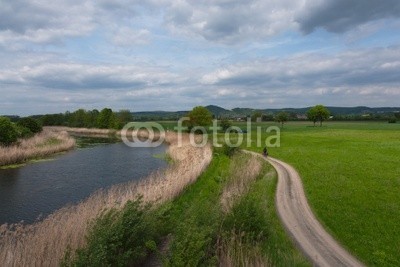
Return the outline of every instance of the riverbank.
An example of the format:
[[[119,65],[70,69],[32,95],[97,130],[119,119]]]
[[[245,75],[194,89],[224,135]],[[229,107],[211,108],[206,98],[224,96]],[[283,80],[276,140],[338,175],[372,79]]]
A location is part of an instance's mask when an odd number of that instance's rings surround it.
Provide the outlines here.
[[[131,182],[114,186],[110,190],[97,192],[77,205],[64,208],[52,214],[40,222],[30,225],[1,225],[0,230],[0,261],[7,266],[52,266],[59,265],[68,248],[72,251],[82,247],[87,243],[85,237],[93,222],[102,212],[113,208],[120,209],[130,200],[134,200],[141,197],[144,202],[161,203],[174,198],[189,184],[193,183],[208,165],[212,156],[211,147],[207,145],[202,148],[197,148],[190,145],[189,136],[184,136],[182,146],[178,146],[178,140],[175,133],[167,133],[166,142],[170,144],[168,152],[174,163],[164,170],[156,172],[140,182]]]
[[[64,152],[73,149],[75,146],[75,140],[65,131],[54,131],[50,129],[44,129],[42,132],[30,138],[26,139],[20,139],[17,144],[5,147],[0,147],[0,167],[6,167],[12,165],[25,163],[31,160],[37,159],[41,159],[57,153]]]
[[[72,135],[83,136],[102,137],[106,137],[115,136],[119,131],[112,129],[108,129],[88,128],[76,128],[72,127],[56,126],[47,126],[43,128],[45,129],[57,132],[66,132]]]

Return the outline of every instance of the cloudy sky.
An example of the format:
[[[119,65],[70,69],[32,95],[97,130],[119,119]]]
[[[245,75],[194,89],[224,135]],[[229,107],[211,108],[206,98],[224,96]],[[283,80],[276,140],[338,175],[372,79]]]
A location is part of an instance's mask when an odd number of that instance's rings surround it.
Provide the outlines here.
[[[0,114],[17,114],[22,115],[63,112],[68,110],[110,107],[117,110],[127,108],[133,111],[154,110],[185,110],[197,105],[215,104],[227,108],[241,107],[260,108],[301,107],[317,104],[344,106],[400,106],[400,0],[164,0],[0,0]]]

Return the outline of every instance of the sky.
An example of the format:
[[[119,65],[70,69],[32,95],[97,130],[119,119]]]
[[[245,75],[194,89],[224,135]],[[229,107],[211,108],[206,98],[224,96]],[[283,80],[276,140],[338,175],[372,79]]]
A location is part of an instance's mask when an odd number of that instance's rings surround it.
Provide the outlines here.
[[[126,109],[137,111],[164,110],[168,111],[187,110],[195,106],[214,104],[229,109],[237,107],[266,108],[304,107],[320,104],[335,106],[400,106],[400,0],[137,0],[0,0],[0,114],[30,115],[109,107],[115,110]]]

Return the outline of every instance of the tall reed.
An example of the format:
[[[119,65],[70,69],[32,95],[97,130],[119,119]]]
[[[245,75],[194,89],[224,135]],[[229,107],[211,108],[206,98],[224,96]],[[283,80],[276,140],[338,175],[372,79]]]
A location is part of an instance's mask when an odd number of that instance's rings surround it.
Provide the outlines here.
[[[60,132],[64,131],[72,134],[79,135],[83,135],[105,137],[116,134],[117,132],[116,130],[110,129],[87,128],[76,128],[72,127],[56,126],[47,126],[43,128],[48,130]]]
[[[259,158],[253,155],[250,156],[246,154],[239,154],[235,155],[231,165],[231,169],[230,173],[234,174],[228,181],[226,186],[224,188],[221,197],[221,202],[222,208],[225,213],[228,213],[231,209],[236,201],[243,195],[248,192],[252,183],[258,176],[262,168],[262,164]]]
[[[48,156],[52,154],[69,150],[75,148],[75,140],[69,136],[67,132],[63,131],[53,131],[48,129],[44,129],[41,133],[37,134],[31,138],[18,140],[17,144],[5,147],[0,146],[0,166],[22,163],[34,158],[38,158]]]
[[[169,144],[168,153],[175,162],[164,170],[155,172],[145,179],[138,182],[131,182],[114,186],[110,189],[96,192],[87,199],[76,205],[66,207],[55,212],[40,222],[30,225],[0,225],[0,261],[2,266],[58,266],[68,248],[73,251],[85,245],[85,236],[90,226],[90,222],[97,218],[102,211],[111,208],[121,208],[129,200],[142,196],[144,201],[158,203],[171,199],[178,195],[188,184],[193,183],[210,162],[212,157],[212,151],[210,145],[200,148],[194,147],[190,145],[188,136],[184,136],[183,146],[178,147],[176,133],[166,133],[166,140]]]

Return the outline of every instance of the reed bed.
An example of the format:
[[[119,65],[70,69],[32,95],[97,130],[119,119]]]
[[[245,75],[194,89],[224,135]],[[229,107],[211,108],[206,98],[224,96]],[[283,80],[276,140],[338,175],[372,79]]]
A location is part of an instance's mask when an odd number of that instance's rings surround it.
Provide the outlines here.
[[[53,131],[59,132],[63,132],[64,131],[74,135],[94,136],[101,137],[107,137],[113,135],[117,133],[117,131],[112,129],[108,129],[88,128],[76,128],[72,127],[56,126],[47,126],[43,128],[46,129]]]
[[[231,166],[231,173],[235,174],[230,178],[221,195],[221,203],[223,211],[227,213],[231,210],[237,199],[238,199],[243,195],[248,192],[252,183],[258,176],[262,168],[262,163],[259,158],[253,155],[249,156],[244,154],[238,154],[234,160]]]
[[[5,147],[0,146],[0,166],[23,163],[29,160],[36,158],[40,158],[48,156],[57,153],[73,149],[75,146],[75,140],[71,137],[70,137],[66,131],[53,131],[48,129],[44,129],[41,133],[37,134],[31,138],[18,140],[17,144],[11,146]]]
[[[224,267],[260,267],[273,266],[273,263],[267,258],[263,254],[261,250],[261,244],[253,241],[251,242],[247,241],[246,233],[242,232],[241,233],[237,233],[233,231],[227,238],[220,238],[218,241],[217,251],[218,261],[219,266]]]
[[[178,147],[177,135],[173,133],[166,133],[166,141],[170,144],[168,152],[174,163],[162,171],[155,172],[145,179],[138,182],[131,182],[114,186],[110,189],[96,192],[87,199],[76,205],[63,208],[55,212],[43,220],[31,225],[0,225],[0,261],[3,266],[58,266],[67,250],[73,251],[85,245],[85,236],[89,229],[90,223],[104,211],[111,208],[121,208],[128,201],[141,196],[143,201],[147,202],[160,203],[175,197],[189,184],[193,183],[210,162],[212,157],[212,151],[209,145],[201,148],[197,148],[190,145],[188,136],[184,136],[183,145]]]

